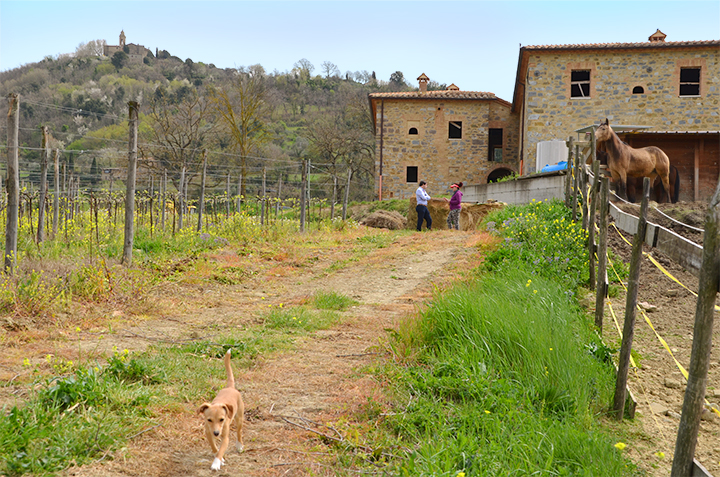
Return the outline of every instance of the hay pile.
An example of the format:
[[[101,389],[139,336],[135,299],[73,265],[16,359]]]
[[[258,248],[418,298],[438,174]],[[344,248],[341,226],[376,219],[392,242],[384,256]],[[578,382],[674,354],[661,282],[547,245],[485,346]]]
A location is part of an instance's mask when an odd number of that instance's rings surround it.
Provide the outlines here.
[[[359,223],[366,226],[377,228],[383,228],[391,230],[397,230],[405,228],[407,220],[399,213],[394,211],[377,210],[361,220]]]
[[[483,204],[473,204],[463,203],[459,220],[460,229],[464,231],[471,230],[475,230],[482,219],[489,213],[494,210],[502,208],[505,204],[500,202],[493,201],[489,201]],[[432,228],[438,230],[447,230],[447,217],[449,213],[449,204],[443,199],[431,199],[428,203],[428,207],[432,220]],[[417,213],[415,209],[417,204],[416,198],[412,196],[409,200],[408,218],[406,228],[411,229],[415,229],[417,224]]]

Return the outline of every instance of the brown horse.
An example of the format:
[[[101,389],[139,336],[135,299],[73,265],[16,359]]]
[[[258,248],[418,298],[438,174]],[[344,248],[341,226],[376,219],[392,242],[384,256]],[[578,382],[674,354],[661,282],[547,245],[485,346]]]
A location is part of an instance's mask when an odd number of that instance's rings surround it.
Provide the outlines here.
[[[598,149],[606,151],[608,158],[608,165],[613,181],[618,185],[620,197],[627,198],[627,177],[649,177],[652,185],[656,177],[660,177],[667,197],[667,202],[671,202],[669,180],[670,163],[666,154],[660,149],[654,146],[635,149],[622,142],[610,126],[607,118],[595,131],[595,136]]]
[[[678,169],[671,164],[670,167],[669,178],[670,194],[672,203],[676,203],[679,199],[680,183],[680,177]],[[643,177],[627,177],[626,190],[628,201],[634,203],[636,200],[636,190],[642,193],[643,181]],[[665,190],[659,177],[656,177],[651,187],[649,199],[658,203],[666,203],[666,195]],[[603,150],[597,149],[596,154],[597,160],[603,165],[607,165],[608,154]],[[590,159],[586,162],[590,165]]]

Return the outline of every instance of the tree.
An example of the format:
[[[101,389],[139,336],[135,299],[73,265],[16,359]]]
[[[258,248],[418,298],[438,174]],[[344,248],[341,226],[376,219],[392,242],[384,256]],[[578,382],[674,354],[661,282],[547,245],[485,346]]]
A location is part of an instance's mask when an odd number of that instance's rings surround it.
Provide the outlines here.
[[[125,64],[128,57],[128,56],[125,52],[121,51],[117,51],[111,58],[111,62],[118,72]]]
[[[91,57],[102,56],[104,53],[104,47],[106,44],[105,40],[97,39],[99,40],[92,40],[86,43],[80,43],[76,49],[75,53],[75,57],[80,58],[87,57]]]
[[[174,90],[158,88],[150,101],[147,116],[150,126],[150,143],[149,150],[141,152],[143,157],[154,157],[154,162],[149,166],[159,172],[169,171],[178,191],[184,194],[184,185],[180,180],[183,169],[190,173],[195,165],[199,163],[202,148],[210,142],[214,129],[214,121],[209,121],[212,110],[210,101],[193,88],[183,86]]]
[[[314,70],[314,67],[310,61],[304,58],[296,62],[293,66],[293,73],[297,75],[301,82],[306,82],[310,79],[311,75]]]
[[[340,74],[340,70],[336,65],[328,61],[324,61],[321,66],[322,71],[327,79]]]
[[[396,71],[390,75],[390,83],[396,86],[406,86],[406,82],[404,76],[404,74],[400,71]]]
[[[210,96],[224,130],[230,138],[231,147],[239,157],[240,172],[242,176],[240,194],[245,196],[245,188],[248,170],[248,158],[270,140],[265,120],[269,115],[266,99],[265,80],[264,70],[256,64],[256,67],[242,68],[235,70],[235,74],[227,88],[210,88]]]

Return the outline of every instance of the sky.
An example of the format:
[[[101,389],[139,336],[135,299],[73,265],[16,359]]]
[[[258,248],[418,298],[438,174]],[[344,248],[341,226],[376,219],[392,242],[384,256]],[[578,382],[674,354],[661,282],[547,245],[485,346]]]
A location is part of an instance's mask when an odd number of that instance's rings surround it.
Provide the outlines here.
[[[117,45],[120,31],[124,29],[128,42],[142,45],[152,50],[165,50],[180,58],[227,68],[261,64],[268,73],[290,71],[301,58],[311,61],[318,75],[324,62],[334,63],[342,73],[360,71],[375,72],[378,79],[389,80],[391,74],[399,70],[414,87],[423,72],[434,82],[457,85],[461,90],[490,92],[511,102],[521,46],[629,42],[645,42],[658,28],[667,35],[666,41],[720,40],[720,0],[686,1],[629,1],[611,0],[589,1],[370,1],[236,1],[96,1],[0,1],[0,72],[56,55],[74,52],[79,44],[103,38],[110,45]]]

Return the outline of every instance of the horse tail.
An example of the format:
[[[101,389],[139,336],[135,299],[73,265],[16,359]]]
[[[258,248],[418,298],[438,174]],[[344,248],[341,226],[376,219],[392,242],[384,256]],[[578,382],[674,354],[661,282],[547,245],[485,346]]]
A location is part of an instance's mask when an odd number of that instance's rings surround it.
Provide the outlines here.
[[[678,169],[674,166],[671,166],[671,176],[674,172],[673,190],[672,203],[677,203],[679,198],[680,182],[680,177]]]

